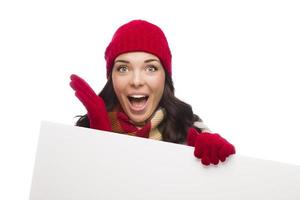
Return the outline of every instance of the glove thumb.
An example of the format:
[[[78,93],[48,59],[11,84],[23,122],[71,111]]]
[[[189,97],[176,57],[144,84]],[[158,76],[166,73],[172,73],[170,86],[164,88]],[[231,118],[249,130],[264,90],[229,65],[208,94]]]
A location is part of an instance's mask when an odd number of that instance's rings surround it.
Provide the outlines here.
[[[199,134],[197,130],[194,128],[190,128],[188,129],[187,140],[187,145],[192,146],[196,145],[195,144],[196,139],[198,134]]]

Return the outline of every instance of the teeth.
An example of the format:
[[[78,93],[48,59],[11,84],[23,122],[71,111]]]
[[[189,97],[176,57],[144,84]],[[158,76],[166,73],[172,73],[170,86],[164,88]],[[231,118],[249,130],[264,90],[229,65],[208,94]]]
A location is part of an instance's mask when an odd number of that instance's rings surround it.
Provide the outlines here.
[[[132,95],[129,97],[136,98],[143,98],[147,96],[145,95]]]

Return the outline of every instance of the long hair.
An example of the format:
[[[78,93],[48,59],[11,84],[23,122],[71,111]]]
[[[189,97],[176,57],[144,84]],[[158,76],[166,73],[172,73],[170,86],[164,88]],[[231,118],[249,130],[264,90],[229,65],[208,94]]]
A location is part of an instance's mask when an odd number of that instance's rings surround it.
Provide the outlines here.
[[[163,94],[158,107],[163,107],[166,112],[166,116],[158,128],[162,134],[162,140],[175,143],[183,143],[186,141],[187,133],[188,128],[192,126],[195,121],[202,121],[198,116],[194,114],[191,106],[175,97],[174,92],[174,88],[172,78],[165,72],[165,85]],[[110,77],[102,90],[98,95],[98,96],[102,97],[105,103],[107,111],[110,112],[118,104],[118,100],[113,87],[112,77],[110,73]],[[76,123],[76,126],[86,127],[90,127],[89,120],[87,114],[81,116]]]

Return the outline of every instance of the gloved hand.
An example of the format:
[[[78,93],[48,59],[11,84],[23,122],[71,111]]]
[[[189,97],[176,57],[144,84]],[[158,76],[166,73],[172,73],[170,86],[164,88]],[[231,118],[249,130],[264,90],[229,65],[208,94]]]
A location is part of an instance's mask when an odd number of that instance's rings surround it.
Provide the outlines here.
[[[83,79],[76,75],[72,74],[70,77],[71,80],[70,85],[74,90],[75,91],[75,95],[82,103],[85,106],[90,123],[90,128],[107,131],[111,131],[111,124],[108,117],[108,113],[106,109],[105,104],[102,98],[95,93],[92,89]]]
[[[200,133],[194,128],[189,128],[187,138],[187,143],[189,146],[193,146],[195,147],[194,152],[195,157],[201,159],[202,164],[207,165],[212,164],[217,165],[220,161],[224,162],[229,155],[235,154],[235,147],[226,140],[219,135],[220,134],[210,133],[204,132]]]

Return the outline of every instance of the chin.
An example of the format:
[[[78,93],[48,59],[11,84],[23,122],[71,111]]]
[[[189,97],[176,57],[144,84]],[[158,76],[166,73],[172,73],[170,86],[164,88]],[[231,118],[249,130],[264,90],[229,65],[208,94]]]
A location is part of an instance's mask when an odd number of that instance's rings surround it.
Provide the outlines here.
[[[130,117],[130,118],[134,123],[139,124],[144,124],[147,120],[147,118],[145,117]]]

